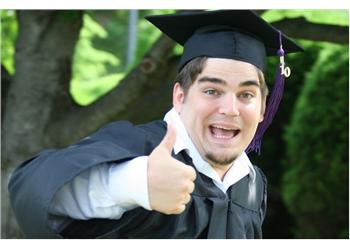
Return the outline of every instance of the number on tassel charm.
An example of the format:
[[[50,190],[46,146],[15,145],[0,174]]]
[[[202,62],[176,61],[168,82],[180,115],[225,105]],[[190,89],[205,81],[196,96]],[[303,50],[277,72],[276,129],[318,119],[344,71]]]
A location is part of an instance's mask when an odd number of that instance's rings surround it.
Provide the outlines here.
[[[285,56],[280,56],[280,62],[281,74],[285,76],[285,77],[289,77],[291,73],[291,71],[289,67],[287,66],[285,66],[284,57]]]

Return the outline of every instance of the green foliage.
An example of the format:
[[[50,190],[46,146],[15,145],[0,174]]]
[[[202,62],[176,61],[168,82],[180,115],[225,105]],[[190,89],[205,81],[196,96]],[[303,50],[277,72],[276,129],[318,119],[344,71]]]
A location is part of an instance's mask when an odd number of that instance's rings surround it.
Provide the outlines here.
[[[17,35],[18,26],[16,18],[16,14],[14,10],[0,10],[1,14],[1,64],[6,68],[8,72],[12,75],[15,73],[14,62],[14,58],[15,46],[14,46]]]
[[[286,172],[283,177],[283,197],[290,211],[296,219],[298,227],[294,230],[297,237],[308,238],[333,238],[348,237],[348,208],[349,204],[348,181],[349,174],[348,169],[348,125],[348,102],[349,64],[348,47],[335,47],[329,46],[323,49],[319,59],[307,76],[306,81],[293,113],[292,121],[285,135],[287,143],[287,155],[285,163]]]
[[[349,19],[348,10],[272,10],[264,13],[263,18],[268,21],[271,22],[277,21],[287,17],[287,18],[291,18],[304,17],[311,22],[320,23],[339,25],[349,25]]]
[[[123,73],[112,73],[107,71],[108,66],[116,66],[119,64],[119,60],[112,54],[106,51],[95,49],[92,44],[92,38],[97,37],[103,38],[107,37],[107,32],[88,15],[84,15],[84,26],[81,31],[79,40],[74,54],[73,73],[73,77],[71,81],[71,93],[77,102],[82,105],[86,105],[90,103],[100,96],[106,93],[111,89],[116,86],[119,81],[124,75]]]
[[[142,58],[159,36],[160,32],[144,19],[143,16],[153,14],[162,14],[175,12],[171,10],[140,10],[138,24],[137,49],[133,65],[126,65],[126,54],[128,43],[128,10],[104,10],[102,11],[87,11],[84,15],[84,22],[74,56],[73,73],[73,78],[71,82],[71,93],[76,102],[81,105],[87,105],[91,103],[107,93],[117,86],[120,81]]]

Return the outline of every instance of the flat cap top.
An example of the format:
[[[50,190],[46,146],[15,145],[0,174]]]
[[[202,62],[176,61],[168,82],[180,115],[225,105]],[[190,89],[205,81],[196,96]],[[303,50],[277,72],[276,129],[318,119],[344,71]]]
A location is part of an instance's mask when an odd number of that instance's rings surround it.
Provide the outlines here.
[[[196,57],[202,56],[233,59],[240,60],[251,63],[262,70],[265,68],[265,56],[276,55],[280,46],[279,31],[251,10],[219,10],[217,11],[202,11],[165,15],[147,16],[145,18],[157,27],[164,33],[178,43],[184,46],[184,52],[180,64],[180,69],[189,61]],[[282,41],[284,52],[289,53],[303,51],[301,47],[282,33]]]

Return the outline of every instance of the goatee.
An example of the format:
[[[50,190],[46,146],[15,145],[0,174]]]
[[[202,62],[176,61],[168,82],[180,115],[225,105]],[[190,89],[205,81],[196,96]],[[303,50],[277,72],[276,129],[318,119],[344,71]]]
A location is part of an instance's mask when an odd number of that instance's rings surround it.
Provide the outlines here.
[[[228,165],[232,163],[236,160],[237,156],[225,157],[219,157],[211,153],[206,153],[205,157],[212,163],[216,165],[220,165],[224,166]]]

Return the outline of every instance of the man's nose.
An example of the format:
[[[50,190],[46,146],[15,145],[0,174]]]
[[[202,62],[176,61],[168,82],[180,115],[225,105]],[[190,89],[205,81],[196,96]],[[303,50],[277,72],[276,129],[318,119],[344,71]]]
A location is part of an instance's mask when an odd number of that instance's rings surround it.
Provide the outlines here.
[[[219,112],[220,114],[224,114],[230,116],[239,116],[239,110],[238,106],[239,104],[237,99],[236,96],[232,95],[228,95],[224,97],[220,103]]]

